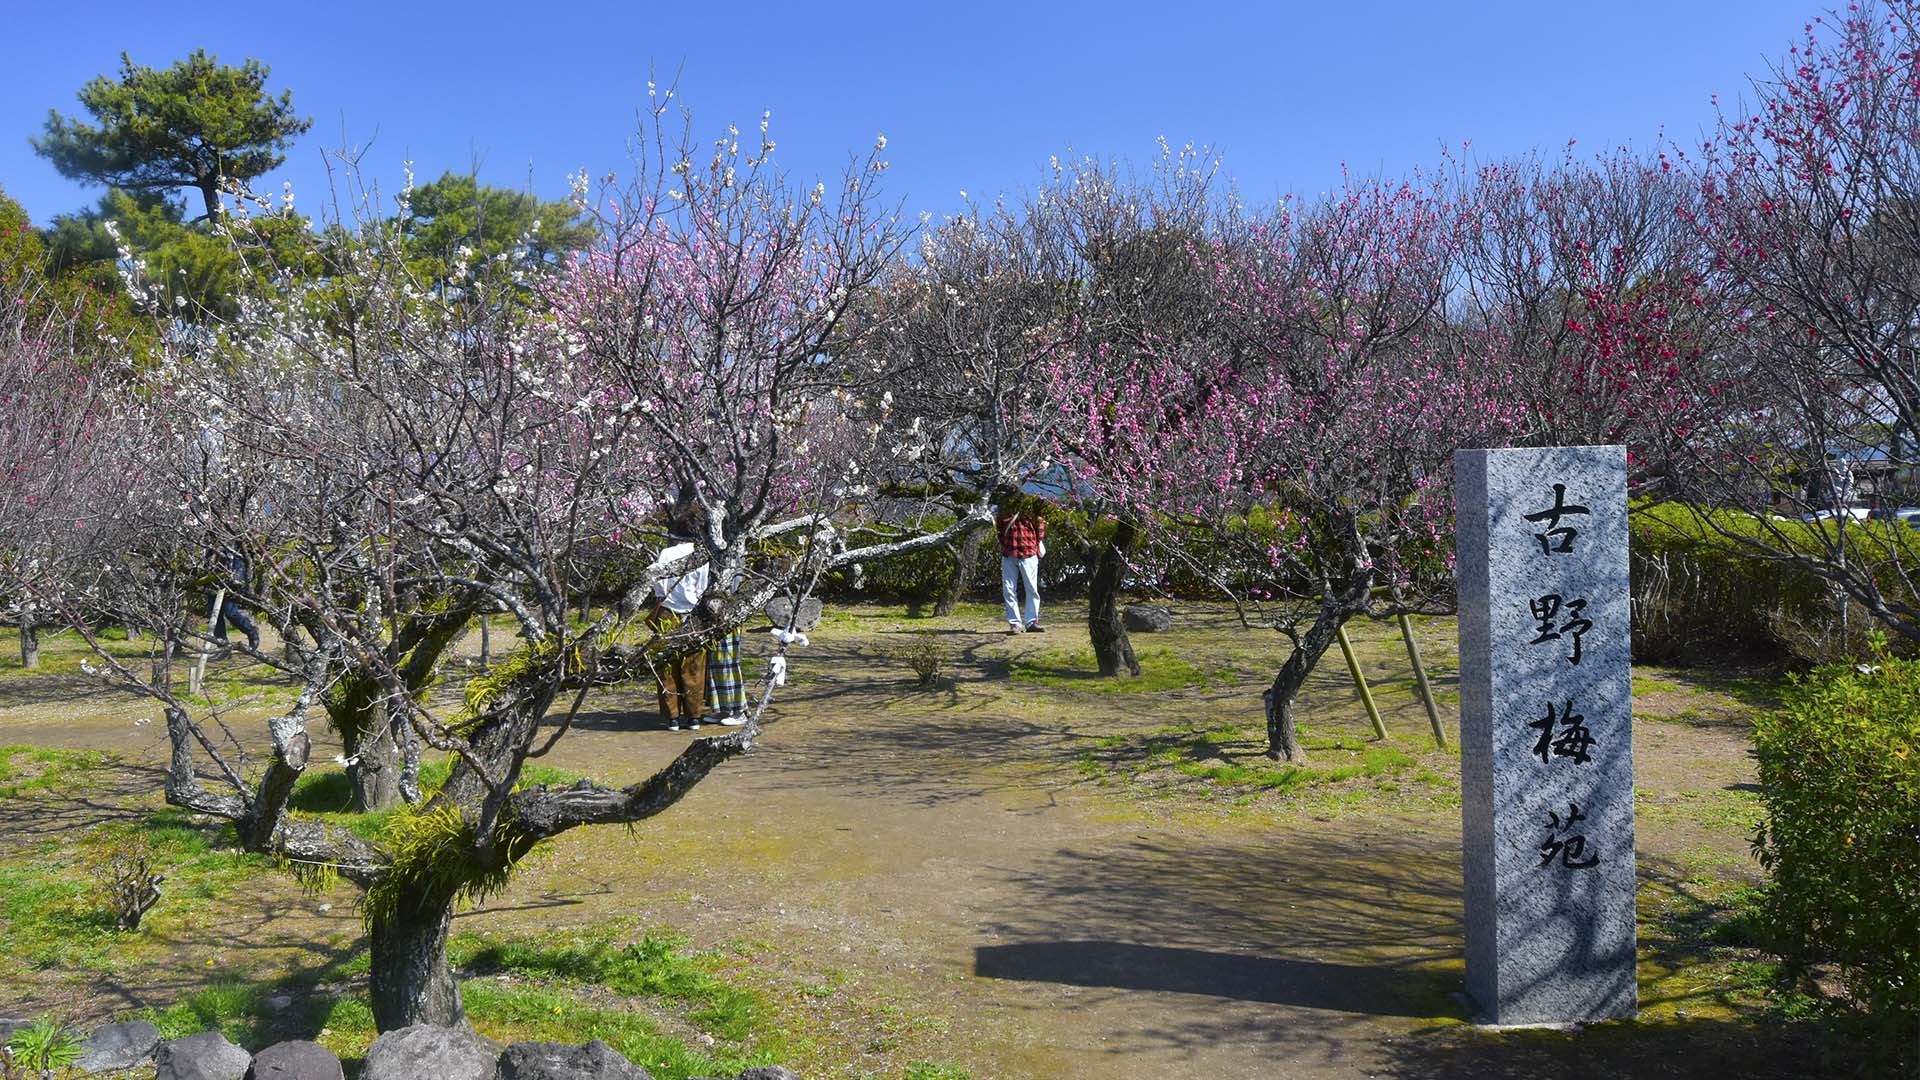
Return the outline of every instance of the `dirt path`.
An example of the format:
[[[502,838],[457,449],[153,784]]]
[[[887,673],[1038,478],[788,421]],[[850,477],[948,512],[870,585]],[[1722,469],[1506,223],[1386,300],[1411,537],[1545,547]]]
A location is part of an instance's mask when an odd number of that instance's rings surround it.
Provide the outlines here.
[[[703,944],[751,942],[763,977],[829,989],[886,1003],[850,1019],[820,1076],[890,1075],[903,1054],[954,1063],[980,1078],[1190,1077],[1532,1076],[1520,1066],[1576,1076],[1687,1076],[1745,1059],[1747,1076],[1792,1069],[1769,1035],[1671,988],[1657,956],[1642,961],[1648,1021],[1532,1040],[1495,1039],[1463,1026],[1458,800],[1401,772],[1292,797],[1228,788],[1150,767],[1127,774],[1088,763],[1090,750],[1181,725],[1258,724],[1258,689],[1276,646],[1210,613],[1150,643],[1217,673],[1198,687],[1119,695],[1009,680],[1008,660],[1086,648],[1084,629],[1018,638],[972,631],[991,619],[901,620],[868,612],[831,620],[794,664],[796,677],[756,753],[725,768],[666,815],[635,830],[581,830],[552,845],[492,904],[461,916],[462,927],[501,934],[589,925],[617,916],[677,929]],[[1636,735],[1641,797],[1642,922],[1708,875],[1731,881],[1750,876],[1740,818],[1752,776],[1738,710],[1711,689],[1665,682],[1663,711],[1682,719],[1643,718]],[[639,695],[623,694],[582,715],[549,763],[605,781],[631,782],[668,760],[691,735],[661,730]],[[163,743],[125,701],[95,694],[62,711],[45,699],[9,700],[0,688],[0,742],[111,748],[158,765]],[[1431,750],[1394,641],[1369,627],[1362,648],[1400,746],[1422,772],[1452,778],[1458,759]],[[1311,733],[1356,741],[1366,726],[1341,676],[1318,676],[1302,714]],[[920,690],[895,652],[910,630],[940,633],[957,677],[942,689]],[[1423,627],[1430,659],[1446,684],[1450,623]]]

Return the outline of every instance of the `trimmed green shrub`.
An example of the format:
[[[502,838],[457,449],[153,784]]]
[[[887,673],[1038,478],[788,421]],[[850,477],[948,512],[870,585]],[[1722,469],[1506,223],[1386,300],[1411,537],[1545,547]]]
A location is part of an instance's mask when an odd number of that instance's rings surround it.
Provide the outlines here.
[[[1874,664],[1825,666],[1789,685],[1783,707],[1760,718],[1755,730],[1765,812],[1755,850],[1773,876],[1767,899],[1768,920],[1790,959],[1836,962],[1866,1024],[1885,1037],[1871,1040],[1904,1060],[1878,1064],[1920,1069],[1920,836],[1920,661],[1893,658],[1881,647]]]

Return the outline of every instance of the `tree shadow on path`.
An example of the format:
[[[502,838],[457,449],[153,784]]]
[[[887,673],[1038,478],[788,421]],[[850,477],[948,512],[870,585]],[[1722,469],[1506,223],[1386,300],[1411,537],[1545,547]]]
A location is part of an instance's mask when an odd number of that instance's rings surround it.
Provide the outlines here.
[[[1445,1000],[1460,984],[1458,973],[1394,965],[1369,966],[1241,955],[1207,950],[1096,940],[1065,940],[979,947],[975,954],[975,974],[982,977],[1215,996],[1247,1001],[1386,1016],[1428,1017],[1435,1002]]]

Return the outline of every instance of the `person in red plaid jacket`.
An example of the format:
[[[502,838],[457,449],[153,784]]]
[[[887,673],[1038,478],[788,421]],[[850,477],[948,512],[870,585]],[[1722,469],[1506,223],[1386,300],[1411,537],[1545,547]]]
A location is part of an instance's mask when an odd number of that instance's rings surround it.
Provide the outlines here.
[[[1011,633],[1044,632],[1039,620],[1038,570],[1039,557],[1044,553],[1045,521],[1034,509],[1030,498],[1011,493],[1002,497],[1000,510],[996,517],[996,528],[1002,556],[1002,573],[1005,614]],[[1025,591],[1024,620],[1019,602],[1019,591],[1023,586]]]

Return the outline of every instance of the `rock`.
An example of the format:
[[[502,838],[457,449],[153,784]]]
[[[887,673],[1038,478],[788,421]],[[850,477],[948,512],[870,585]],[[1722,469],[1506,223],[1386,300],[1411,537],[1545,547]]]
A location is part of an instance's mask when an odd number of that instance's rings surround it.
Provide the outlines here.
[[[157,1080],[243,1080],[251,1062],[251,1056],[243,1049],[233,1044],[217,1031],[207,1031],[161,1044],[155,1055]]]
[[[0,1018],[0,1043],[10,1038],[14,1033],[32,1027],[34,1022],[29,1019]]]
[[[649,1073],[630,1062],[603,1042],[595,1040],[582,1045],[536,1042],[518,1043],[509,1047],[499,1058],[499,1080],[653,1080]]]
[[[498,1053],[476,1034],[466,1028],[444,1028],[422,1024],[387,1032],[376,1039],[367,1053],[360,1080],[424,1080],[429,1077],[439,1080],[494,1080],[498,1074]]]
[[[1127,631],[1145,633],[1166,632],[1173,627],[1173,614],[1170,608],[1163,606],[1137,605],[1128,605],[1122,611],[1122,622]]]
[[[774,1065],[749,1068],[740,1074],[737,1080],[802,1080],[798,1075],[782,1066]]]
[[[162,1041],[157,1028],[150,1022],[141,1020],[107,1025],[95,1030],[84,1042],[81,1056],[73,1066],[82,1072],[96,1073],[128,1069],[152,1061]]]
[[[251,1070],[247,1074],[247,1080],[343,1080],[343,1068],[336,1056],[324,1047],[310,1041],[287,1041],[268,1047],[255,1056]]]
[[[823,609],[822,602],[815,597],[808,597],[800,602],[794,629],[803,632],[812,631],[819,623]],[[793,605],[787,597],[775,597],[768,602],[763,610],[774,626],[782,628],[787,627],[789,619],[793,614]]]

